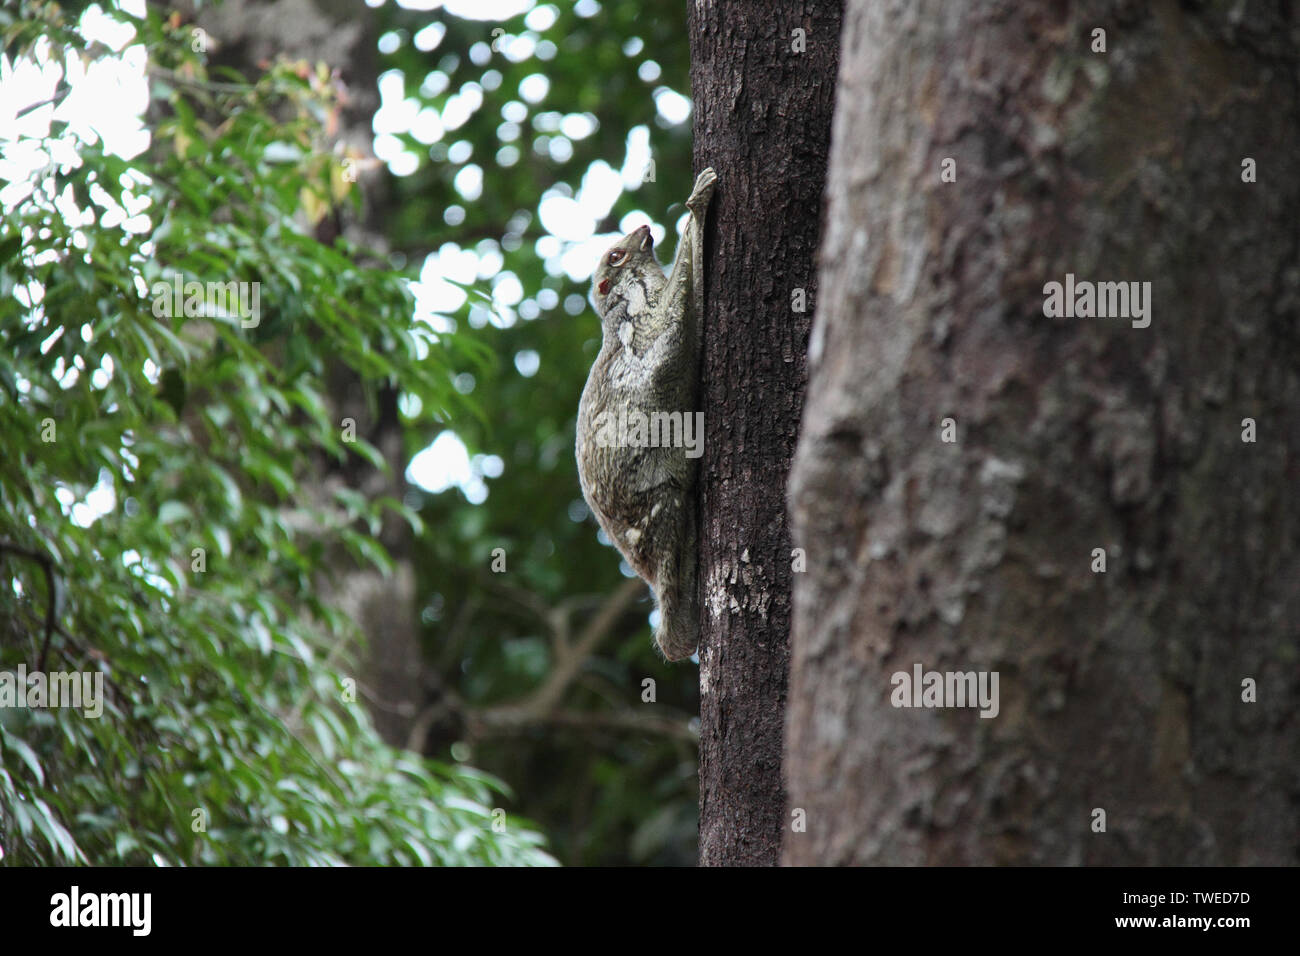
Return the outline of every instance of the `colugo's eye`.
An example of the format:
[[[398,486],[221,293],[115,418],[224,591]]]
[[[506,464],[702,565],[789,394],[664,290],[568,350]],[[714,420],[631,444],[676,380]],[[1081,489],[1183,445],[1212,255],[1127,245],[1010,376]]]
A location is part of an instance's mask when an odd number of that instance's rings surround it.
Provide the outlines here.
[[[621,264],[626,257],[626,251],[619,249],[615,249],[609,253],[607,260],[610,266],[617,266]]]

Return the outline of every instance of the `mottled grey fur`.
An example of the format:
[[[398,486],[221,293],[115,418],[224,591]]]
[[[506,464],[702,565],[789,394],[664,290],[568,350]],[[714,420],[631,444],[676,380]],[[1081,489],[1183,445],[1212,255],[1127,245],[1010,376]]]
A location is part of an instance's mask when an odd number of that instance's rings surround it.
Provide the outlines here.
[[[696,462],[683,447],[604,446],[596,438],[601,414],[617,417],[622,412],[693,414],[697,410],[703,299],[703,223],[717,177],[711,168],[701,172],[686,204],[691,214],[679,244],[671,273],[666,278],[655,254],[648,226],[643,226],[621,239],[606,252],[594,274],[592,299],[602,322],[603,342],[582,394],[578,413],[576,454],[583,495],[600,524],[635,571],[649,584],[656,596],[661,617],[654,639],[667,660],[689,658],[698,645],[700,612],[697,589]]]

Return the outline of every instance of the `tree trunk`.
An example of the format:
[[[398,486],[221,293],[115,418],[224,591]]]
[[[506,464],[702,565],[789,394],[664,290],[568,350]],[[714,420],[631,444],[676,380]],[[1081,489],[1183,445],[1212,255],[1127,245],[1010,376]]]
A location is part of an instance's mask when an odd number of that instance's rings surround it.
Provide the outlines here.
[[[784,860],[796,864],[1294,864],[1300,861],[1300,714],[1295,626],[1300,617],[1300,530],[1294,497],[1300,470],[1300,345],[1296,328],[1300,291],[1300,17],[1284,5],[854,2],[846,20],[808,403],[790,490],[795,540],[808,548],[808,574],[798,575],[787,769],[792,807],[806,811],[806,831],[787,834]],[[895,706],[893,674],[923,670],[999,673],[999,713]],[[1151,283],[1146,318],[1047,317],[1047,283],[1068,281]],[[944,159],[955,158],[956,182],[942,181]],[[1259,439],[1242,440],[1253,418]]]
[[[770,865],[778,863],[785,806],[781,756],[789,651],[791,553],[783,496],[802,406],[807,336],[816,282],[814,262],[830,132],[841,6],[839,2],[761,3],[728,0],[690,6],[696,168],[712,165],[720,175],[707,240],[704,405],[707,437],[702,470],[701,582],[703,609],[701,649],[700,862],[706,865]],[[804,290],[806,311],[791,309],[796,288]]]

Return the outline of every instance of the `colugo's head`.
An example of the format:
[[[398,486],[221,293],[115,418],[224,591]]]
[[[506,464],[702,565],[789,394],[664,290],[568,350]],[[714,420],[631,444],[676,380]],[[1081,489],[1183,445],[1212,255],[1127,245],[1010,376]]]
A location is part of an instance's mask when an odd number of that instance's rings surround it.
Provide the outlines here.
[[[634,277],[643,276],[650,267],[663,274],[654,252],[654,242],[648,225],[643,225],[617,241],[604,253],[593,275],[592,296],[598,314],[604,315],[611,301],[627,298],[628,288]]]

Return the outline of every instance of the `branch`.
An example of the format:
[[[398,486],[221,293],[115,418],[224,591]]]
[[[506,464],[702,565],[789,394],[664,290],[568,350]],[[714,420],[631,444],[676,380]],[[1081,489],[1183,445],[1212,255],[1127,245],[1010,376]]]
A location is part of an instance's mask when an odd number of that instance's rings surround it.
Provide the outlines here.
[[[684,715],[673,717],[624,711],[611,713],[559,710],[540,714],[518,707],[502,707],[466,712],[467,735],[471,740],[522,734],[539,726],[547,726],[598,732],[633,732],[657,734],[692,743],[698,743],[698,733],[692,730],[688,719]]]
[[[67,644],[87,657],[103,662],[107,659],[102,653],[85,645],[56,622],[55,615],[58,591],[53,559],[46,554],[0,539],[0,554],[9,553],[31,560],[42,567],[47,582],[48,598],[45,619],[45,631],[40,652],[34,670],[38,672],[45,672],[53,635],[57,634]],[[136,725],[132,700],[112,678],[101,669],[100,673],[124,710],[129,722]]]
[[[546,679],[521,705],[522,709],[537,715],[545,714],[553,709],[577,675],[582,665],[608,635],[622,615],[645,592],[645,585],[640,579],[632,578],[624,581],[608,598],[597,613],[585,626],[574,645],[557,646],[557,659]]]
[[[581,671],[581,667],[613,629],[619,618],[644,592],[645,585],[638,579],[627,579],[611,594],[599,600],[598,610],[583,629],[575,643],[568,641],[569,623],[573,609],[591,603],[591,596],[574,597],[552,608],[531,592],[495,580],[487,583],[501,595],[548,624],[552,632],[556,661],[543,683],[520,703],[481,710],[469,710],[449,688],[443,688],[440,698],[424,708],[412,723],[406,742],[406,749],[422,753],[430,728],[449,713],[460,713],[465,723],[466,733],[470,739],[519,733],[539,725],[580,728],[630,730],[660,734],[691,741],[698,739],[684,719],[614,713],[556,711],[556,705]],[[461,630],[469,624],[465,606],[453,630]]]
[[[236,83],[197,79],[185,77],[171,70],[158,67],[153,67],[148,70],[149,77],[174,85],[211,93],[248,93],[257,89],[255,85],[244,83]]]
[[[24,118],[28,114],[49,105],[57,103],[61,96],[57,93],[50,97],[31,104],[18,111],[15,115],[16,120]]]
[[[55,626],[55,612],[57,593],[57,580],[54,574],[53,561],[44,553],[22,547],[0,539],[0,553],[8,552],[27,559],[39,564],[44,572],[47,584],[47,605],[45,619],[45,632],[35,671],[44,672],[48,652]]]
[[[472,597],[461,604],[439,656],[438,673],[445,673],[452,669],[456,662],[456,656],[464,642],[469,631],[469,627],[481,603],[477,597]]]
[[[100,668],[99,672],[103,677],[105,682],[114,694],[132,726],[139,730],[139,726],[134,713],[134,707],[131,699],[114,680],[108,673]],[[88,647],[60,626],[55,625],[55,632],[69,645],[75,650],[79,651],[83,656],[102,663],[107,662],[106,656],[96,649]],[[152,736],[157,737],[156,733]]]
[[[548,624],[552,624],[553,609],[532,591],[500,580],[497,574],[484,574],[480,576],[486,587],[514,603],[519,609],[544,621]]]
[[[460,697],[449,688],[442,688],[442,697],[424,708],[412,723],[405,745],[405,749],[423,755],[428,733],[438,721],[449,715],[459,713],[468,721],[468,717]]]

